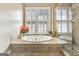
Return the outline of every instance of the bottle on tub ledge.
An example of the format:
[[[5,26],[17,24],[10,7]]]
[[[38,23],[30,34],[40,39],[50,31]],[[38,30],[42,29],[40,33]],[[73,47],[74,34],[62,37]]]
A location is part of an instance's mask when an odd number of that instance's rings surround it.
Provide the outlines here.
[[[54,37],[57,37],[58,36],[57,31],[56,29],[54,32]]]

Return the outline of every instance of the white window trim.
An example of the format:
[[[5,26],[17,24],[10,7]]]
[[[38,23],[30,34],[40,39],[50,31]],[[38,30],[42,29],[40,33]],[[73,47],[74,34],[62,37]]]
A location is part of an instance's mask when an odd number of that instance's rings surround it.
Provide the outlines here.
[[[50,7],[27,7],[25,9],[26,10],[31,8],[31,9],[33,8],[34,9],[35,8],[35,9],[38,8],[38,9],[48,9],[49,10],[49,13],[48,13],[48,21],[28,21],[26,20],[26,25],[27,25],[27,23],[30,23],[31,22],[32,23],[32,22],[37,22],[38,24],[39,22],[43,22],[44,24],[45,22],[48,23],[47,25],[48,25],[48,32],[50,28],[49,27],[51,26],[49,24],[50,24]],[[29,33],[29,35],[42,35],[42,34],[45,34],[45,35],[49,33]],[[27,16],[26,16],[27,17]],[[27,18],[26,19],[27,19]],[[43,29],[44,30],[44,29]]]
[[[70,23],[72,23],[72,20],[56,20],[56,22],[61,22],[62,21],[62,22],[66,22],[68,27],[70,27],[68,25],[70,21]],[[58,33],[58,34],[72,34],[72,32],[62,32],[62,29],[61,32]],[[62,10],[62,9],[71,9],[71,8],[56,8],[55,11],[56,9],[61,9]],[[68,11],[67,11],[67,19],[69,19],[69,16],[68,16]],[[67,31],[69,30],[69,28],[67,28]],[[61,18],[62,19],[62,17]],[[56,12],[56,11],[55,12]],[[62,14],[62,13],[61,13]],[[61,15],[62,16],[62,15]],[[71,15],[72,16],[72,15]],[[61,24],[62,25],[62,24]],[[62,28],[62,27],[61,28]]]

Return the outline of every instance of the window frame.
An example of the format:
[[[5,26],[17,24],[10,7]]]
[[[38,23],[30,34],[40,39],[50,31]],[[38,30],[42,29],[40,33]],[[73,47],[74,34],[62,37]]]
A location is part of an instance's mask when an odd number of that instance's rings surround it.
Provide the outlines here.
[[[41,22],[44,23],[42,24],[47,23],[48,29],[49,32],[49,28],[50,18],[50,7],[25,7],[25,12],[26,13],[27,13],[27,11],[26,10],[32,8],[36,8],[43,9],[47,9],[48,11],[48,20],[46,21],[43,20],[41,21],[37,20],[39,21],[27,21],[26,18],[27,20],[26,16],[27,18],[26,14],[25,14],[25,24],[27,25],[28,22],[29,24],[35,22],[40,24]],[[38,33],[26,33],[29,35],[48,35],[48,33],[40,33],[42,34]],[[37,25],[34,26],[39,27]],[[44,28],[43,29],[44,31]]]
[[[61,23],[61,28],[62,28],[62,24],[63,22],[66,22],[66,25],[67,25],[67,32],[62,32],[62,29],[61,29],[61,32],[56,31],[58,32],[58,34],[72,34],[72,31],[71,32],[68,31],[71,29],[69,28],[69,24],[71,24],[71,28],[72,28],[72,11],[71,8],[64,8],[64,7],[62,8],[60,7],[60,8],[57,8],[55,9],[55,16],[57,17],[56,15],[56,10],[61,10],[61,20],[56,20],[55,22],[56,22],[56,29],[57,29],[57,22],[60,22]],[[67,14],[66,14],[67,16],[66,17],[67,17],[67,19],[66,20],[62,20],[62,10],[66,10],[66,12]],[[68,12],[69,12],[69,10],[71,10],[70,12],[71,12],[71,20],[69,20],[70,18],[69,18],[69,13]],[[56,19],[56,18],[55,18]],[[68,19],[68,20],[67,19]]]

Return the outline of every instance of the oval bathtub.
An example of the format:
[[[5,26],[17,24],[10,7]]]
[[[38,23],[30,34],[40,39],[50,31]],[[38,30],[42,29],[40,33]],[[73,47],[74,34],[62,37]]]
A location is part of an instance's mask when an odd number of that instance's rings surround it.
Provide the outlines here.
[[[22,40],[27,41],[33,43],[37,43],[46,42],[52,39],[53,38],[49,36],[37,35],[34,35],[30,36],[25,36],[21,38]]]

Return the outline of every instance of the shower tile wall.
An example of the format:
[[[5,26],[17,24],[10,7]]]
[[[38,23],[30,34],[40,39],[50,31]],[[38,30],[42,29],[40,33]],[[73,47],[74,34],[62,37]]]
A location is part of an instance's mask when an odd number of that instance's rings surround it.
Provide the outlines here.
[[[73,23],[72,27],[73,37],[72,35],[73,39],[73,46],[72,55],[75,56],[79,56],[79,4],[72,4],[72,8],[73,16],[73,20],[72,24]]]
[[[73,35],[73,39],[77,45],[78,43],[79,45],[79,4],[72,4],[72,10],[73,16],[72,14],[73,18],[73,22],[71,23],[73,23],[72,28]]]

